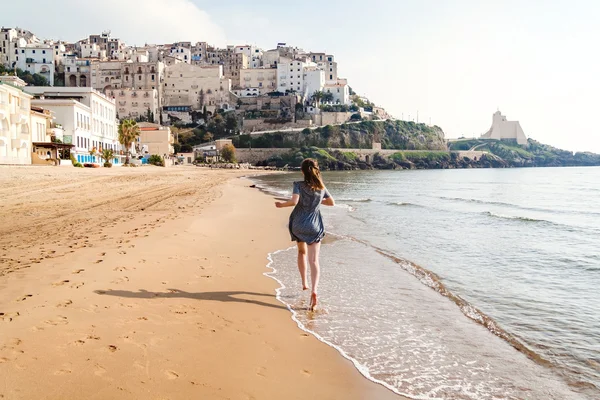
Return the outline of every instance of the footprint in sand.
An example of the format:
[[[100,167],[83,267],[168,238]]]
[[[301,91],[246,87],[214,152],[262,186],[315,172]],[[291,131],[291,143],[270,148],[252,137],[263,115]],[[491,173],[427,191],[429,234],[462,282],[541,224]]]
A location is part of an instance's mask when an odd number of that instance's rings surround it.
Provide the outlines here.
[[[179,377],[179,375],[175,372],[170,370],[166,370],[168,371],[165,371],[165,376],[166,374],[167,379],[172,380],[178,379]]]
[[[304,375],[307,376],[307,377],[312,375],[312,373],[308,370],[304,369],[300,372]]]
[[[68,322],[67,317],[61,316],[59,316],[56,318],[44,321],[46,324],[54,326],[60,325],[64,325],[68,324]]]
[[[120,272],[126,271],[129,269],[125,267],[117,267],[113,269],[113,271]]]
[[[5,322],[9,322],[14,321],[12,320],[20,315],[19,312],[10,312],[8,313],[0,312],[0,320],[4,321]]]
[[[79,273],[86,271],[83,269],[78,269],[76,270],[75,270],[71,273],[74,274],[81,274]]]
[[[98,264],[104,262],[102,261],[104,260],[100,259],[96,261],[95,264]]]
[[[117,346],[113,345],[109,345],[108,348],[109,351],[112,352],[116,352],[118,350]]]
[[[56,305],[56,307],[61,308],[67,307],[74,303],[70,300],[66,300],[66,301],[61,302]]]
[[[80,346],[85,344],[86,342],[83,340],[76,340],[74,343],[75,345]]]
[[[78,289],[86,284],[83,282],[77,282],[70,285],[70,288]]]
[[[101,376],[105,374],[106,374],[107,370],[101,366],[97,364],[96,363],[94,374],[97,376]]]
[[[28,294],[16,300],[19,302],[20,302],[24,301],[33,296],[34,295]]]
[[[70,282],[69,280],[62,280],[64,281],[57,282],[52,284],[52,286],[62,286]]]
[[[58,370],[54,372],[54,375],[58,376],[71,374],[72,373],[71,369],[67,368],[63,368],[63,369]]]
[[[125,276],[125,277],[119,279],[111,282],[113,284],[119,284],[127,282],[129,282],[129,278]]]

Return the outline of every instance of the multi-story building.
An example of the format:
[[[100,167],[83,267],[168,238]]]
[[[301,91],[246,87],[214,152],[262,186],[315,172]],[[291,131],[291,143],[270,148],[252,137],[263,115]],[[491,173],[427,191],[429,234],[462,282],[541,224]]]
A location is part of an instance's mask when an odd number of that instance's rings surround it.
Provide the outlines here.
[[[0,76],[0,164],[31,164],[31,147],[30,104],[32,96],[23,91],[26,83],[17,77],[13,76]]]
[[[10,43],[17,39],[17,33],[16,29],[12,28],[1,28],[0,33],[0,65],[13,66],[11,61],[14,57],[14,50]]]
[[[44,77],[48,81],[50,85],[54,85],[54,74],[55,70],[54,55],[54,50],[53,45],[41,43],[29,43],[24,46],[17,48],[18,55],[18,59],[16,62],[16,67],[24,71],[28,71],[32,74],[38,74]]]
[[[146,118],[152,123],[158,123],[160,120],[160,107],[158,94],[158,90],[154,89],[129,89],[116,89],[106,90],[105,94],[114,99],[116,106],[118,119],[127,118],[138,119],[142,117]]]
[[[277,63],[277,77],[278,91],[283,92],[295,92],[301,94],[303,94],[305,90],[305,82],[304,80],[305,76],[304,71],[306,67],[314,67],[316,64],[301,60],[294,60]]]
[[[197,42],[193,47],[192,45],[191,50],[192,62],[193,64],[200,65],[207,64],[207,52],[208,44],[205,42]]]
[[[97,90],[104,92],[111,89],[118,89],[122,87],[122,76],[121,61],[101,61],[95,60],[91,62],[91,87]]]
[[[174,46],[170,48],[169,52],[169,56],[172,57],[179,59],[182,62],[190,64],[192,61],[192,56],[191,49],[186,47],[180,46]]]
[[[262,50],[255,46],[249,45],[239,45],[234,48],[235,53],[245,54],[247,58],[248,62],[248,68],[258,68],[262,66],[262,54],[263,56]]]
[[[107,58],[107,54],[106,50],[101,48],[97,43],[82,43],[80,53],[81,58],[86,58],[104,60]]]
[[[234,87],[234,89],[258,89],[256,90],[244,90],[238,92],[243,97],[253,96],[257,94],[262,95],[271,92],[277,91],[277,68],[249,68],[240,70],[240,83],[238,87]]]
[[[94,60],[86,59],[81,59],[73,55],[66,55],[64,59],[65,87],[91,87],[91,62]]]
[[[337,84],[338,78],[338,67],[333,55],[329,55],[325,53],[309,53],[308,56],[312,62],[325,72],[326,84]]]
[[[100,162],[99,157],[95,158],[89,153],[93,150],[100,151],[106,148],[117,150],[121,147],[118,141],[118,122],[116,118],[116,107],[113,99],[91,88],[79,87],[63,87],[59,88],[45,87],[27,87],[28,92],[37,97],[31,104],[52,111],[56,118],[56,122],[62,124],[64,131],[64,142],[75,145],[72,151],[79,162]]]
[[[332,103],[337,104],[346,105],[350,105],[351,101],[350,102],[350,97],[349,86],[344,83],[327,84],[324,85],[323,91],[326,93],[330,93],[333,95],[333,99]]]
[[[201,66],[180,63],[166,68],[163,90],[164,101],[162,106],[168,111],[178,111],[195,110],[202,109],[205,105],[210,112],[220,108],[228,109],[230,105],[229,97],[229,93],[231,89],[231,81],[223,76],[223,70],[221,65]]]
[[[308,66],[304,68],[304,86],[302,94],[305,99],[310,99],[313,94],[318,91],[322,91],[325,84],[325,74],[322,70],[315,66]]]

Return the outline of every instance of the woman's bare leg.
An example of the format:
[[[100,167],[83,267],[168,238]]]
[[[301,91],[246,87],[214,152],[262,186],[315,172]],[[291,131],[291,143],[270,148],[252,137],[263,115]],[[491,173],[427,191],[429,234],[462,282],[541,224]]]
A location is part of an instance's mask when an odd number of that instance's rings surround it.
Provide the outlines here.
[[[320,246],[320,242],[319,242],[308,245],[308,258],[311,270],[311,279],[312,289],[311,296],[310,309],[312,310],[316,307],[317,303],[317,290],[319,282],[320,276],[320,267],[319,260]]]
[[[297,242],[298,251],[298,255],[297,262],[299,271],[301,277],[303,290],[308,290],[307,279],[307,246],[305,242]]]

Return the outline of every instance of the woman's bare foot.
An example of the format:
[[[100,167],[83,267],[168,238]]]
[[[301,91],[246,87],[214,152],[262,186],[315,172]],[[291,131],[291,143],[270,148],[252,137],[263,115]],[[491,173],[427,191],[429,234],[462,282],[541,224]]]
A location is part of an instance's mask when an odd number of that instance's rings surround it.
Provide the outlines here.
[[[314,311],[317,305],[317,295],[316,293],[312,293],[310,302],[309,311]]]
[[[303,283],[303,288],[302,289],[303,291],[308,290],[308,287],[306,283]]]

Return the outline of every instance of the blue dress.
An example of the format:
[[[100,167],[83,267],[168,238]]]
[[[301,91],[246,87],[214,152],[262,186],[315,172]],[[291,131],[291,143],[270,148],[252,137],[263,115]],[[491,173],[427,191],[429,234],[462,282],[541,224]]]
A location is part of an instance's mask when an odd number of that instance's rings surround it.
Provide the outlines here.
[[[322,200],[331,197],[327,189],[319,190],[313,190],[304,181],[299,181],[293,183],[293,194],[299,194],[299,200],[291,214],[289,220],[289,229],[292,241],[304,242],[308,244],[316,243],[322,240],[325,235],[324,225],[320,210]]]

